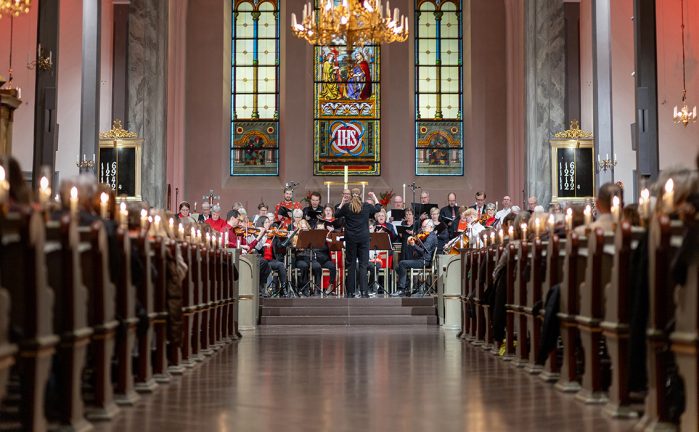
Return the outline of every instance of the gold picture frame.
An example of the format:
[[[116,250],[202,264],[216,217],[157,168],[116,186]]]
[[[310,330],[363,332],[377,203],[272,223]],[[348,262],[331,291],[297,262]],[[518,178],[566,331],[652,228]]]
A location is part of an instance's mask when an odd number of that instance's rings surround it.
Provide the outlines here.
[[[101,160],[101,149],[114,149],[117,154],[119,150],[126,149],[134,149],[134,195],[126,195],[119,193],[118,187],[121,183],[118,177],[119,170],[118,165],[118,157],[115,157],[116,169],[115,183],[111,187],[116,187],[115,192],[118,197],[125,197],[127,201],[142,201],[142,183],[141,179],[142,161],[142,151],[143,139],[137,137],[137,134],[123,129],[120,120],[115,120],[111,131],[100,133],[99,145],[97,154],[95,171],[100,182],[102,182],[103,176]]]
[[[583,203],[595,198],[597,189],[595,171],[595,153],[594,138],[592,133],[580,129],[578,121],[571,121],[571,125],[570,129],[555,134],[555,137],[549,141],[551,148],[550,156],[551,166],[551,174],[552,202],[557,202],[561,201],[577,203]],[[579,175],[578,167],[581,166],[578,159],[583,154],[577,151],[573,152],[574,171],[567,180],[572,180],[573,187],[567,190],[574,192],[574,196],[560,196],[559,159],[559,151],[563,149],[590,149],[590,158],[584,157],[587,167],[584,163],[582,166],[585,171]],[[590,185],[583,185],[582,191],[579,195],[577,190],[581,189],[578,177],[589,178]],[[583,192],[589,188],[589,193]]]

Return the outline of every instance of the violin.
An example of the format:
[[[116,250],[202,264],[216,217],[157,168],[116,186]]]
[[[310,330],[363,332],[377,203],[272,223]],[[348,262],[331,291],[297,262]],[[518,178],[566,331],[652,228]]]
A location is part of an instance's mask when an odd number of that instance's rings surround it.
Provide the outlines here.
[[[421,242],[425,240],[429,235],[429,233],[423,232],[413,236],[408,237],[408,241],[410,244],[411,240],[413,244],[416,240],[419,240]]]
[[[278,237],[283,238],[287,238],[289,234],[289,231],[287,230],[277,228],[273,228],[269,230],[266,234],[268,238]]]
[[[260,228],[250,227],[235,227],[233,230],[236,235],[255,235],[259,234],[260,230]]]

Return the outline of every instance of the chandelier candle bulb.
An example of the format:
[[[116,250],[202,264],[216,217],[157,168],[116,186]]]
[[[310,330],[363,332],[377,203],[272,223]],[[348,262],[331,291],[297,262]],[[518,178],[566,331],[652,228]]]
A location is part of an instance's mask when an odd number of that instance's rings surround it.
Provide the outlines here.
[[[585,206],[584,213],[584,217],[585,225],[587,228],[591,224],[591,220],[592,216],[591,206],[589,204]]]
[[[207,232],[205,236],[206,246],[207,248],[210,247],[210,242],[211,238],[210,233]]]
[[[109,196],[107,193],[103,192],[100,195],[100,216],[101,218],[106,220],[107,218],[109,200]]]
[[[78,191],[77,187],[73,186],[70,190],[70,209],[71,215],[75,216],[77,215],[78,207]]]
[[[196,239],[196,231],[194,227],[191,227],[190,230],[190,242],[195,243]]]
[[[202,237],[201,230],[197,230],[196,233],[196,240],[197,244],[201,244]]]
[[[663,204],[664,208],[667,212],[671,212],[674,207],[674,181],[670,178],[665,184],[663,198]]]
[[[227,248],[229,241],[229,234],[230,233],[226,232],[224,234],[224,243]]]

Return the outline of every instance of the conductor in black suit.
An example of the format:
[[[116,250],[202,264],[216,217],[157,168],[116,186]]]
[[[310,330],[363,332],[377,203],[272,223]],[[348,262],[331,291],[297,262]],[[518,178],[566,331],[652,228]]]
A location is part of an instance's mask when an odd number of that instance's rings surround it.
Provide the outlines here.
[[[357,260],[360,277],[360,290],[362,297],[368,297],[367,283],[367,271],[369,256],[370,237],[369,232],[369,221],[381,208],[380,204],[371,205],[367,203],[362,203],[359,189],[355,188],[351,190],[351,197],[348,201],[343,193],[343,198],[337,209],[336,217],[344,217],[345,223],[345,266],[347,270],[347,297],[354,297],[356,286]],[[374,193],[369,191],[369,196],[375,203],[379,202]]]

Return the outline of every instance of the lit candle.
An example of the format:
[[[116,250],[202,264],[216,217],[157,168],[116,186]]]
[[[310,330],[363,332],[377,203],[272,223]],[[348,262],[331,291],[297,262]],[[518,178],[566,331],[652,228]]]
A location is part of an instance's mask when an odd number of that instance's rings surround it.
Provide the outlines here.
[[[184,232],[184,227],[181,222],[178,225],[178,239],[180,240],[184,240],[185,235]]]
[[[70,211],[72,215],[77,215],[78,207],[78,191],[77,187],[73,186],[70,190]]]
[[[364,182],[362,182],[362,201],[366,200],[365,199],[365,189],[366,183]],[[376,204],[378,203],[373,203]]]
[[[548,220],[548,225],[551,236],[552,235],[554,234],[555,222],[555,216],[552,214],[550,214]]]
[[[7,197],[9,190],[9,184],[7,180],[6,179],[6,174],[5,170],[3,166],[0,166],[0,204],[4,204],[7,199]]]
[[[646,188],[641,191],[640,206],[641,217],[645,219],[649,217],[650,213],[650,191]]]
[[[402,198],[405,199],[406,189],[406,184],[403,184],[402,194],[403,192]]]
[[[205,236],[206,246],[207,248],[210,247],[211,238],[210,233],[207,232]]]
[[[330,182],[326,182],[327,188],[327,203],[330,203]]]
[[[223,249],[224,246],[223,241],[223,234],[219,234],[218,238],[219,242],[219,248],[222,249]]]
[[[487,248],[488,244],[488,238],[487,234],[484,234],[482,237],[483,247],[486,248]]]
[[[490,243],[491,245],[495,245],[495,241],[496,235],[495,237],[495,232],[493,232],[495,231],[491,232],[490,237]]]
[[[201,244],[202,237],[201,232],[201,230],[197,230],[196,233],[196,238],[197,244]]]
[[[535,238],[538,239],[540,234],[540,228],[541,230],[540,224],[541,226],[541,222],[540,218],[536,217],[534,222],[535,228]]]
[[[346,165],[344,165],[344,189],[347,189],[348,187],[348,166]]]
[[[196,231],[194,227],[191,227],[190,230],[190,242],[195,243],[196,241]]]
[[[39,201],[42,207],[46,205],[51,195],[51,190],[49,186],[49,182],[48,177],[42,176],[39,183],[40,184],[39,191]]]
[[[198,212],[197,211],[197,202],[194,202],[194,213]]]
[[[146,223],[148,219],[148,213],[146,209],[142,209],[140,213],[140,219],[141,229],[144,230],[145,230],[146,226]]]
[[[527,237],[527,225],[526,223],[522,223],[520,226],[522,233],[522,241],[526,241]]]
[[[126,226],[128,222],[128,212],[126,207],[126,203],[122,202],[120,205],[120,224],[124,226]]]
[[[509,226],[508,229],[508,237],[510,241],[514,240],[514,230],[513,226]]]
[[[611,212],[612,212],[613,219],[615,223],[619,223],[620,217],[620,200],[618,196],[614,196],[613,199]]]
[[[665,184],[664,190],[663,199],[664,210],[668,212],[672,211],[674,207],[674,181],[670,178]]]
[[[566,211],[565,221],[566,225],[566,230],[568,231],[572,230],[572,220],[573,212],[572,208],[568,208]]]
[[[585,206],[584,213],[584,220],[586,227],[590,227],[589,226],[591,222],[592,214],[591,207],[589,204]]]
[[[107,219],[107,213],[109,200],[109,196],[107,193],[103,192],[100,195],[100,217],[103,219]]]
[[[499,238],[499,242],[501,245],[504,244],[504,230],[501,228],[500,227],[498,234]]]
[[[154,234],[159,236],[160,234],[160,230],[161,216],[156,214],[153,220],[154,230]]]
[[[224,243],[226,247],[228,247],[229,241],[229,233],[227,230],[224,234]]]

